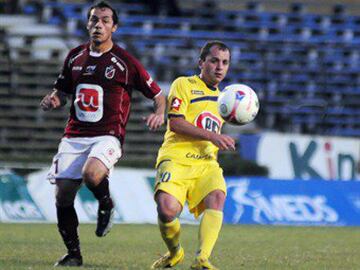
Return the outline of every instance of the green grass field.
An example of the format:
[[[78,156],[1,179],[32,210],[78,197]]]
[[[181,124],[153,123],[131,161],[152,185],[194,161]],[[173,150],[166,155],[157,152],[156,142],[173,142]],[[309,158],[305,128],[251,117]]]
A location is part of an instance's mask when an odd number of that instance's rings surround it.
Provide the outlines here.
[[[273,227],[251,226],[235,226],[225,225],[213,253],[212,262],[222,270],[255,269],[360,269],[360,228],[350,227],[346,228],[308,227]],[[84,262],[82,269],[148,269],[151,264],[159,255],[165,251],[165,246],[160,239],[160,235],[155,225],[115,225],[109,235],[101,239],[96,237],[94,233],[95,225],[87,225],[81,224],[80,232]],[[54,262],[66,252],[57,231],[55,224],[0,224],[0,269],[51,269]],[[182,232],[182,242],[186,253],[184,262],[174,269],[189,269],[194,254],[197,246],[197,226],[185,225]]]

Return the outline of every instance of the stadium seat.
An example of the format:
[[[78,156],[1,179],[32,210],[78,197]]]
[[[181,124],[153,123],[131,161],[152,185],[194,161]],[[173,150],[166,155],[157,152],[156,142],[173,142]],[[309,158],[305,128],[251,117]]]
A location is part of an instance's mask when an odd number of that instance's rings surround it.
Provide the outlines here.
[[[211,10],[196,11],[184,8],[182,17],[152,15],[143,1],[115,3],[122,24],[114,35],[115,42],[124,45],[136,55],[157,80],[168,83],[178,76],[193,74],[199,72],[195,63],[201,46],[209,39],[221,39],[232,48],[232,64],[229,74],[221,86],[231,83],[245,83],[250,85],[258,92],[264,119],[259,119],[259,127],[265,129],[345,136],[359,136],[360,72],[360,16],[349,15],[344,4],[334,6],[329,14],[307,12],[308,4],[295,4],[284,6],[282,11],[266,10],[266,2],[248,2],[239,10],[217,10],[214,16],[210,16]],[[88,4],[78,2],[43,0],[42,9],[33,5],[24,5],[25,15],[0,15],[1,36],[0,45],[0,98],[0,123],[5,131],[0,139],[11,143],[11,136],[19,142],[31,133],[34,147],[44,133],[48,135],[47,139],[52,148],[46,153],[47,145],[42,148],[44,156],[49,158],[55,151],[67,116],[66,112],[43,114],[38,107],[39,100],[51,89],[53,81],[56,77],[68,48],[75,46],[87,37],[83,26]],[[161,132],[149,137],[141,123],[141,117],[150,107],[139,95],[134,94],[134,112],[130,117],[128,142],[129,160],[153,160],[162,138]],[[30,146],[12,150],[5,144],[0,147],[0,151],[10,151],[12,157],[31,157]],[[155,147],[147,149],[141,144],[142,139]],[[39,20],[48,24],[38,24]],[[326,104],[324,117],[324,100]],[[303,104],[308,106],[294,106]]]

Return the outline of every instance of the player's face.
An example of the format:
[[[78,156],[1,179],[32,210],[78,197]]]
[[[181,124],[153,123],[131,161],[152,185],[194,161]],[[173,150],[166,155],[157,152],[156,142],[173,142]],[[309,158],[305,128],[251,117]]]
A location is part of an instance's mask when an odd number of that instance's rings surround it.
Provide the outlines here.
[[[112,17],[113,13],[111,9],[107,8],[95,8],[91,10],[90,15],[87,26],[91,42],[93,42],[96,44],[101,44],[111,40],[112,33],[116,31],[117,26],[114,23]]]
[[[221,50],[218,46],[214,45],[210,50],[210,54],[207,55],[204,61],[202,60],[199,61],[199,65],[201,70],[200,76],[205,83],[210,86],[217,87],[218,85],[225,77],[229,68],[230,60],[230,54],[229,50]]]

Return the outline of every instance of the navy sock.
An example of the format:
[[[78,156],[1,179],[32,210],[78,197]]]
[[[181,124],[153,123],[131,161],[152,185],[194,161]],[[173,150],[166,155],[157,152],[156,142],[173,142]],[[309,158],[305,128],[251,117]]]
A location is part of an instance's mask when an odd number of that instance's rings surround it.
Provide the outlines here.
[[[109,209],[113,207],[113,205],[112,201],[110,197],[109,184],[108,177],[106,177],[96,186],[91,186],[87,185],[87,186],[92,193],[93,193],[95,197],[99,202],[101,208],[104,209]]]
[[[67,247],[69,254],[75,256],[81,256],[80,245],[77,229],[79,224],[77,216],[74,205],[64,207],[56,206],[57,210],[57,214],[58,224],[57,222],[58,229],[66,247]]]

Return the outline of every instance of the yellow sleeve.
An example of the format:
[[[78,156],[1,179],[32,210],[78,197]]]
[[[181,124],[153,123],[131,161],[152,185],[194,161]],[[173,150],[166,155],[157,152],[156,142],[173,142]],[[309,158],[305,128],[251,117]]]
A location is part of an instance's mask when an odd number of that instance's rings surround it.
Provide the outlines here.
[[[168,102],[169,106],[168,111],[168,117],[178,117],[185,116],[189,102],[189,98],[186,90],[186,81],[184,77],[180,77],[173,82],[171,86],[168,98]]]

